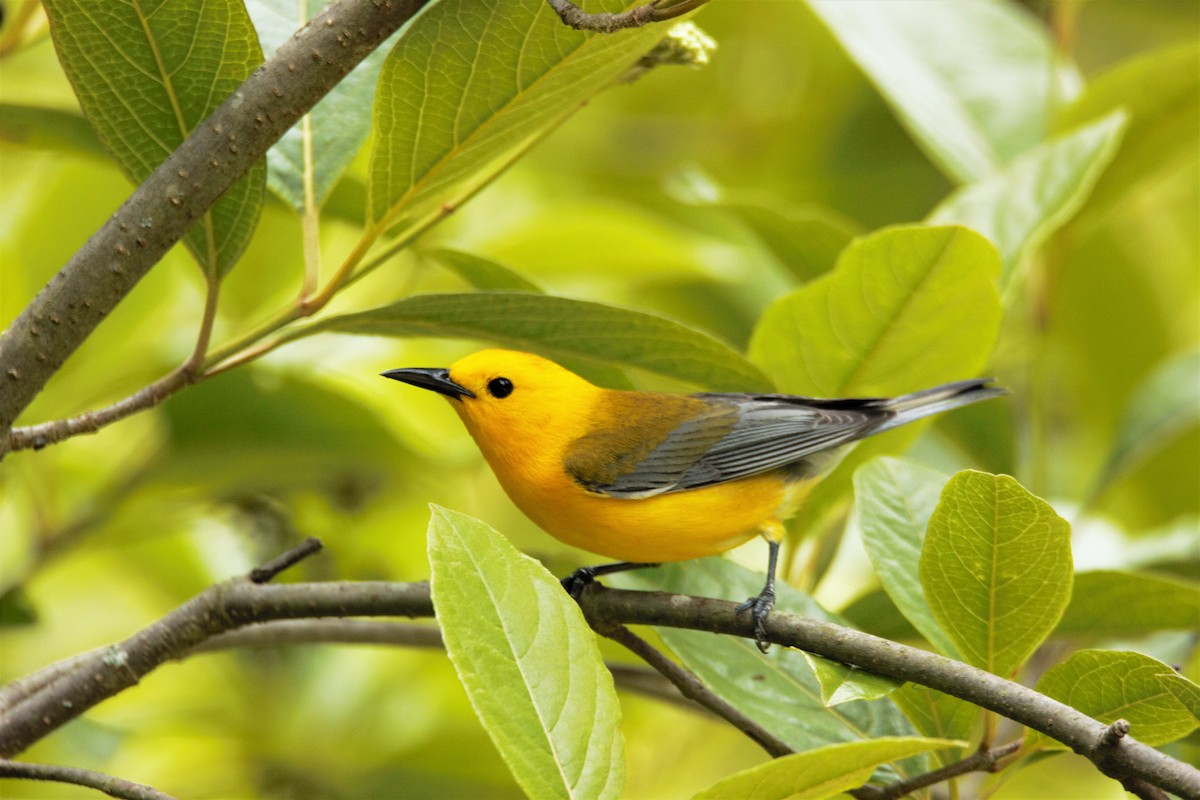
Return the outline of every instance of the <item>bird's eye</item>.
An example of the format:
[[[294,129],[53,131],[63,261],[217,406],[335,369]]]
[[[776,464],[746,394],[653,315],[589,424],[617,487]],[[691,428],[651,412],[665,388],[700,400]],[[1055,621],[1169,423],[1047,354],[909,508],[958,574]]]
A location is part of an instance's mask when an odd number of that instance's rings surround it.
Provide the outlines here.
[[[514,386],[510,380],[504,377],[498,377],[491,380],[487,385],[488,393],[499,400],[507,397],[513,392]]]

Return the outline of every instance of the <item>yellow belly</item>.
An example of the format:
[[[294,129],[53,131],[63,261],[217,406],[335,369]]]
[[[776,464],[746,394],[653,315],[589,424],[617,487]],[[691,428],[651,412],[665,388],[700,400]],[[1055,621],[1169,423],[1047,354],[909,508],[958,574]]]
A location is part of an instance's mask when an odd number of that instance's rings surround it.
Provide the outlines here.
[[[678,561],[717,554],[744,543],[760,532],[760,526],[780,515],[786,515],[798,500],[797,484],[787,484],[778,474],[767,474],[718,485],[640,499],[615,498],[585,491],[564,474],[561,480],[512,483],[501,478],[502,485],[518,507],[544,530],[567,544],[613,559],[637,562]]]

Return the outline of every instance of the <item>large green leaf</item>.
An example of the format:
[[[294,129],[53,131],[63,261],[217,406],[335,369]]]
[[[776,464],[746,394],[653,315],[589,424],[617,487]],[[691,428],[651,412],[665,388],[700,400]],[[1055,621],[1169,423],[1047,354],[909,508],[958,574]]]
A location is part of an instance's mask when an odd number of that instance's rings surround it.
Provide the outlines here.
[[[696,383],[714,390],[761,390],[770,385],[760,372],[732,349],[706,334],[661,317],[612,306],[564,298],[523,293],[487,292],[483,293],[414,296],[382,308],[328,318],[299,332],[300,337],[323,331],[388,336],[426,336],[487,339],[521,349],[535,350],[551,356],[583,359],[624,367],[634,367]]]
[[[775,301],[761,317],[750,343],[750,358],[762,367],[782,391],[824,397],[893,395],[975,375],[987,361],[998,331],[1002,308],[995,282],[1001,266],[995,249],[981,235],[962,227],[906,226],[886,229],[854,241],[842,254],[834,271]],[[919,424],[861,443],[833,472],[815,487],[804,503],[805,520],[819,520],[847,495],[854,469],[872,457],[897,450],[919,433]]]
[[[656,25],[609,35],[579,32],[566,27],[543,0],[443,0],[430,7],[407,27],[382,67],[374,109],[375,145],[371,160],[368,211],[368,223],[389,229],[406,220],[414,222],[442,207],[453,206],[500,172],[507,162],[560,123],[597,92],[621,78],[666,32]],[[588,11],[614,11],[627,6],[618,0],[605,0]]]
[[[1200,349],[1194,349],[1165,360],[1139,385],[1130,398],[1112,449],[1092,491],[1098,493],[1149,455],[1171,441],[1183,431],[1200,423],[1200,356]]]
[[[268,152],[268,185],[275,194],[299,213],[306,208],[306,183],[311,182],[314,206],[321,207],[335,184],[358,153],[370,132],[371,120],[367,110],[370,106],[381,66],[389,48],[388,41],[371,53],[319,101],[302,121],[290,129]],[[246,5],[257,29],[265,52],[272,52],[327,5],[327,0],[246,0]]]
[[[1142,636],[1165,630],[1194,631],[1200,629],[1200,583],[1170,576],[1150,573],[1099,570],[1079,573],[1074,578],[1073,596],[1056,629],[1056,634],[1101,637]],[[1194,554],[1196,540],[1193,536],[1192,549]]]
[[[969,663],[1005,677],[1013,673],[1056,626],[1071,595],[1072,568],[1069,525],[1046,502],[1029,493],[1014,478],[964,470],[950,479],[930,520],[920,564],[921,583],[933,614]]]
[[[1000,262],[994,248],[981,235],[962,227],[905,226],[886,229],[854,241],[842,254],[834,271],[775,301],[763,314],[750,345],[750,357],[765,369],[782,391],[826,397],[890,394],[920,389],[941,381],[972,376],[984,365],[996,338],[1001,310],[995,283]]]
[[[135,182],[142,182],[263,60],[254,28],[241,0],[211,0],[202,4],[187,0],[110,0],[100,3],[77,0],[47,0],[45,4],[57,52],[87,119],[124,172]],[[265,167],[261,162],[220,198],[184,239],[206,274],[222,277],[237,261],[252,233],[262,208]],[[189,180],[198,180],[200,176],[181,176],[179,192],[188,192]]]
[[[1119,151],[1110,167],[1100,179],[1089,202],[1089,210],[1101,214],[1122,200],[1132,196],[1138,187],[1153,185],[1169,172],[1181,169],[1197,157],[1196,143],[1200,135],[1200,46],[1192,42],[1124,61],[1091,82],[1084,93],[1054,120],[1057,130],[1068,130],[1120,108],[1131,117]]]
[[[912,733],[912,729],[893,704],[885,699],[826,707],[820,685],[801,653],[777,647],[763,655],[750,640],[671,628],[657,628],[658,635],[689,669],[711,690],[798,751],[828,744]],[[722,558],[708,558],[615,576],[605,580],[627,588],[648,589],[710,597],[720,597],[740,601],[761,591],[764,577]],[[777,584],[777,608],[836,623],[842,622],[807,595],[784,584]]]
[[[486,525],[465,515],[434,506],[428,532],[432,596],[448,653],[475,710],[519,784],[531,798],[619,798],[624,780],[623,740],[620,728],[620,709],[612,679],[601,658],[595,638],[576,603],[563,591],[559,582],[537,562],[519,553],[506,539]]]
[[[919,565],[928,523],[949,476],[923,466],[897,459],[878,458],[855,471],[855,522],[880,582],[897,607],[922,635],[943,654],[956,658],[959,652],[932,614],[918,579]]]
[[[808,0],[811,7],[875,85],[922,148],[951,177],[964,184],[984,177],[1044,139],[1057,102],[1073,97],[1081,80],[1074,68],[1063,61],[1046,31],[1016,4],[999,0],[927,0],[918,7],[902,2],[865,3],[836,0]]]
[[[1002,287],[1012,287],[1020,263],[1078,211],[1116,151],[1127,120],[1126,114],[1115,112],[1091,124],[1034,146],[999,171],[952,194],[931,213],[927,221],[932,224],[961,224],[980,232],[995,244],[1000,253],[1004,267],[1001,282]]]
[[[907,737],[884,737],[875,740],[831,745],[781,757],[734,774],[696,795],[693,800],[820,800],[842,795],[844,791],[864,785],[878,766],[932,750],[963,747],[966,743],[961,741]]]
[[[1195,697],[1200,689],[1180,676],[1168,665],[1140,653],[1105,650],[1081,650],[1046,672],[1036,686],[1038,691],[1063,702],[1107,724],[1123,718],[1131,724],[1131,734],[1139,741],[1152,746],[1163,745],[1183,737],[1200,726],[1193,709]],[[1066,747],[1037,732],[1029,731],[1028,740],[1050,747]],[[1184,683],[1172,687],[1177,680]]]

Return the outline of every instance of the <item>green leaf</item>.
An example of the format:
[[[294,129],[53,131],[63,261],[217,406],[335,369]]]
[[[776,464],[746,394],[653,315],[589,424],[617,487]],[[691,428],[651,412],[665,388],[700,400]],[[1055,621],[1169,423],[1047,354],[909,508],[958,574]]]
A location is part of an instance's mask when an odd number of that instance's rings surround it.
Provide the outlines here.
[[[819,800],[836,796],[845,791],[864,785],[878,766],[932,750],[964,747],[966,742],[940,739],[925,739],[914,737],[886,737],[870,741],[831,745],[781,757],[734,774],[696,795],[694,800]]]
[[[1107,637],[1142,636],[1165,630],[1200,630],[1200,584],[1180,578],[1150,573],[1099,570],[1075,574],[1072,597],[1056,629],[1056,634]]]
[[[919,732],[927,736],[964,740],[970,738],[975,724],[981,715],[981,709],[968,702],[915,683],[907,683],[889,696]]]
[[[509,162],[558,125],[597,92],[619,80],[666,32],[653,25],[612,35],[578,32],[565,26],[543,0],[442,0],[427,9],[406,28],[383,65],[374,106],[375,147],[371,159],[368,207],[368,223],[386,229],[441,213],[438,207],[455,206],[505,168]],[[627,6],[618,0],[605,0],[588,11],[615,11]]]
[[[997,335],[1001,309],[995,284],[1000,263],[994,248],[981,235],[962,227],[905,226],[886,229],[854,241],[842,254],[834,271],[775,301],[760,319],[750,346],[751,359],[763,366],[782,391],[826,397],[891,394],[924,388],[938,382],[975,375],[985,362]]]
[[[766,192],[726,190],[699,169],[689,169],[675,176],[668,189],[675,198],[687,204],[725,210],[753,232],[771,254],[799,279],[807,281],[832,270],[838,256],[854,238],[866,232],[857,222],[828,208],[815,204],[796,205]]]
[[[961,224],[981,233],[996,245],[1003,261],[1002,288],[1012,288],[1018,273],[1017,267],[1053,233],[1075,215],[1116,152],[1127,120],[1125,113],[1115,112],[1098,121],[1032,147],[998,172],[960,189],[943,201],[928,217],[929,224]]]
[[[1063,702],[1107,724],[1123,718],[1131,724],[1131,736],[1150,746],[1160,746],[1184,737],[1200,725],[1188,702],[1200,689],[1177,674],[1170,666],[1140,653],[1105,650],[1081,650],[1046,672],[1036,686],[1037,691]],[[1037,732],[1029,731],[1028,741],[1052,748],[1066,747]]]
[[[994,0],[963,3],[958,0],[939,0],[923,3],[920,14],[904,3],[854,3],[837,0],[809,0],[809,5],[874,84],[921,147],[948,176],[965,184],[990,174],[1044,138],[1057,103],[1076,94],[1080,79],[1074,67],[1064,63],[1043,27],[1015,4]]]
[[[908,226],[886,229],[855,241],[843,252],[834,271],[775,301],[761,317],[750,343],[751,360],[763,367],[782,392],[826,397],[895,395],[978,374],[990,354],[999,328],[1001,305],[995,282],[1001,264],[995,250],[983,237],[965,228]],[[804,503],[805,519],[819,521],[848,495],[854,469],[874,456],[893,452],[915,439],[922,427],[920,423],[860,443],[831,474],[816,485]]]
[[[542,293],[540,287],[516,271],[498,262],[473,254],[446,248],[423,250],[421,254],[453,271],[477,289],[485,291],[502,291],[536,293]]]
[[[655,628],[662,640],[708,688],[798,751],[828,744],[895,735],[911,735],[912,729],[888,699],[829,707],[822,701],[821,687],[800,652],[776,647],[764,656],[750,640],[671,628]],[[761,591],[765,575],[744,569],[727,559],[716,557],[685,562],[606,578],[606,582],[626,588],[664,591],[740,601]],[[841,625],[841,620],[820,606],[811,597],[785,584],[776,584],[777,608]]]
[[[897,459],[878,458],[858,469],[854,475],[855,501],[855,522],[868,555],[883,587],[896,606],[923,636],[942,653],[951,657],[959,657],[957,649],[936,620],[925,597],[918,578],[920,558],[928,524],[949,476],[923,466]]]
[[[433,505],[428,536],[432,596],[449,656],[477,714],[518,783],[530,798],[617,798],[624,783],[624,749],[620,726],[620,709],[612,679],[601,658],[595,638],[576,603],[563,591],[559,582],[536,561],[519,553],[506,539],[485,524],[462,514]]]
[[[481,293],[414,296],[382,308],[327,318],[296,333],[297,337],[324,331],[385,336],[425,336],[488,339],[515,348],[534,350],[553,357],[579,358],[616,366],[635,367],[698,384],[717,391],[762,390],[770,384],[757,369],[729,347],[706,334],[670,320],[636,311],[566,298],[518,293]]]
[[[1001,676],[1011,675],[1056,626],[1070,598],[1072,574],[1069,525],[1044,501],[1029,493],[1013,478],[968,470],[951,477],[931,518],[920,563],[920,579],[932,612],[968,662]]]
[[[827,706],[833,706],[856,700],[875,700],[886,697],[900,687],[905,682],[893,678],[864,671],[841,663],[803,652],[805,658],[820,686],[822,702]]]
[[[281,199],[299,213],[306,209],[305,192],[306,172],[311,171],[314,205],[321,207],[344,172],[357,155],[370,132],[371,121],[368,113],[381,67],[393,38],[372,52],[322,98],[302,122],[292,127],[268,152],[268,187]],[[246,0],[246,5],[266,52],[273,52],[328,4],[326,0]]]
[[[1170,442],[1182,432],[1200,423],[1200,403],[1196,400],[1200,389],[1200,349],[1193,349],[1166,360],[1144,379],[1130,397],[1112,449],[1093,489],[1093,494],[1097,494],[1150,455]]]
[[[201,4],[184,0],[115,0],[99,3],[76,0],[47,0],[45,4],[56,49],[89,123],[127,176],[139,184],[262,62],[262,50],[241,0],[213,0]],[[207,275],[221,278],[235,264],[252,234],[262,208],[265,167],[260,163],[220,198],[183,240]],[[186,180],[199,180],[199,175],[181,179],[180,192],[188,191]]]
[[[1164,175],[1182,169],[1196,157],[1196,142],[1200,135],[1200,48],[1194,42],[1125,60],[1090,83],[1085,92],[1061,113],[1055,121],[1057,130],[1070,129],[1120,108],[1130,115],[1130,122],[1119,151],[1093,191],[1087,211],[1101,215],[1123,200],[1134,196],[1139,187],[1157,184]]]

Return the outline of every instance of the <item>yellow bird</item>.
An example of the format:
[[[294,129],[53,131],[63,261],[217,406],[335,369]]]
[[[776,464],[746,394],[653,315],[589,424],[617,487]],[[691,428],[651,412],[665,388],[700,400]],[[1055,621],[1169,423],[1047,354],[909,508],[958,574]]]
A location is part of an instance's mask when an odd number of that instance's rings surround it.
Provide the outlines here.
[[[738,608],[751,611],[759,647],[765,649],[763,624],[774,604],[774,578],[784,519],[793,514],[817,476],[831,469],[853,442],[927,416],[1006,393],[983,379],[961,381],[894,398],[823,399],[777,394],[678,394],[612,390],[599,387],[549,360],[528,353],[491,349],[469,355],[447,368],[401,368],[381,375],[447,396],[510,498],[530,519],[562,542],[621,562],[578,570],[563,581],[573,595],[597,575],[722,553],[762,534],[769,544],[769,562],[765,588]]]

